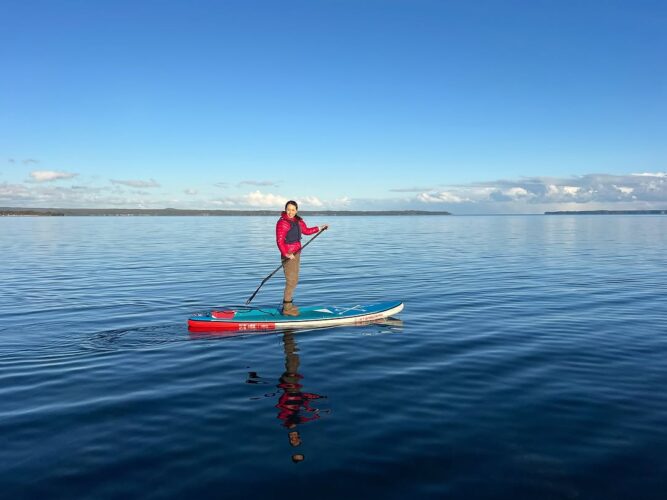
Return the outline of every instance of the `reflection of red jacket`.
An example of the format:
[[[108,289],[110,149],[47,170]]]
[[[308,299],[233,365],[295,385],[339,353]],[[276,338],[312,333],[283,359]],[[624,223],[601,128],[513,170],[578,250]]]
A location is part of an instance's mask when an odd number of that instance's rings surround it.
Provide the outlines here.
[[[310,406],[310,400],[323,398],[322,396],[312,393],[292,392],[294,393],[286,392],[280,395],[278,404],[276,406],[279,410],[278,418],[284,421],[283,424],[286,427],[296,424],[300,424],[321,418],[317,409]],[[309,412],[304,414],[301,412]]]
[[[284,257],[288,254],[298,252],[301,248],[301,243],[298,241],[291,243],[287,243],[285,240],[290,229],[291,229],[292,221],[298,222],[302,234],[307,235],[313,234],[319,232],[319,228],[317,226],[309,228],[301,218],[297,215],[294,219],[290,219],[285,212],[282,212],[281,216],[276,225],[276,241],[282,257]]]
[[[299,382],[303,377],[297,373],[290,373],[286,372],[281,376],[280,381],[277,387],[283,391],[276,406],[279,410],[278,419],[283,420],[283,426],[290,428],[296,425],[305,423],[320,418],[319,410],[311,406],[311,400],[321,399],[326,397],[314,393],[302,392],[302,386]]]

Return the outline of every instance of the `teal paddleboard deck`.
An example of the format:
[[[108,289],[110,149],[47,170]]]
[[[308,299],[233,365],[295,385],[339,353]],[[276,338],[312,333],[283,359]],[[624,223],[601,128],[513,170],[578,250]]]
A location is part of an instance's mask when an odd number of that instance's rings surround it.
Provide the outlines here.
[[[212,311],[192,316],[188,320],[189,330],[195,332],[239,330],[265,330],[325,327],[332,326],[362,324],[379,320],[398,314],[405,307],[402,302],[393,301],[373,304],[346,306],[327,306],[299,307],[299,316],[284,316],[278,308],[259,308],[231,307]]]

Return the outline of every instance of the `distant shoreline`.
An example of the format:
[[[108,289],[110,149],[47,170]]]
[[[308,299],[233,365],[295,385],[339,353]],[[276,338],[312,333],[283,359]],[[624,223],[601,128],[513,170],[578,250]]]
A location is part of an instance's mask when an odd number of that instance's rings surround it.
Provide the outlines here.
[[[0,209],[0,216],[280,216],[280,210],[189,210],[166,208],[168,209],[75,209],[53,208],[25,208],[9,207]],[[326,210],[303,210],[300,214],[312,216],[391,216],[430,215],[440,216],[453,214],[445,211],[395,210],[385,211],[348,211]]]
[[[215,216],[276,216],[280,215],[280,210],[196,210],[167,208],[163,209],[122,209],[104,208],[98,209],[76,208],[36,208],[0,207],[0,216],[16,217],[21,216]],[[366,211],[358,210],[304,210],[299,212],[305,216],[446,216],[452,216],[452,213],[445,211],[395,210]],[[469,215],[531,215],[535,216],[548,215],[667,215],[667,209],[662,210],[600,210],[578,211],[548,211],[541,214],[466,214]]]
[[[667,210],[593,210],[589,211],[561,211],[545,212],[544,215],[627,215],[642,215],[646,214],[653,215],[667,215]]]

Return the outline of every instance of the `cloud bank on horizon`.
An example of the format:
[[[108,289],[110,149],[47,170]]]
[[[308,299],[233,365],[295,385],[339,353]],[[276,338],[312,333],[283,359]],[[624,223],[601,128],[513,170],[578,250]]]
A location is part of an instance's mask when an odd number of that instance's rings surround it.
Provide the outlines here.
[[[208,191],[199,187],[181,187],[172,193],[155,179],[144,180],[138,179],[127,180],[109,179],[107,184],[94,181],[66,186],[65,182],[79,175],[69,172],[40,170],[31,172],[23,183],[0,182],[0,207],[103,208],[108,207],[141,208],[236,209],[280,209],[288,199],[297,199],[302,209],[359,210],[445,210],[456,214],[537,213],[560,210],[631,209],[667,209],[667,172],[642,172],[623,175],[605,174],[591,174],[561,178],[555,177],[532,177],[453,185],[442,184],[431,187],[398,187],[391,190],[387,197],[362,199],[343,196],[327,199],[312,193],[288,195],[284,193],[265,192],[259,189],[244,193],[221,196],[219,190]],[[275,183],[264,181],[240,181],[237,186],[264,186],[275,187]],[[140,189],[150,188],[151,192]]]
[[[651,173],[646,172],[626,175],[598,174],[590,174],[565,178],[545,177],[533,177],[516,180],[500,180],[489,182],[481,182],[422,191],[416,195],[418,200],[427,204],[472,205],[496,206],[510,205],[512,209],[519,207],[528,208],[532,205],[553,205],[557,207],[564,204],[570,207],[574,204],[583,206],[579,209],[586,210],[585,205],[593,203],[597,206],[622,204],[626,207],[632,204],[640,205],[644,208],[649,205],[658,204],[662,206],[667,202],[667,173],[661,172]]]

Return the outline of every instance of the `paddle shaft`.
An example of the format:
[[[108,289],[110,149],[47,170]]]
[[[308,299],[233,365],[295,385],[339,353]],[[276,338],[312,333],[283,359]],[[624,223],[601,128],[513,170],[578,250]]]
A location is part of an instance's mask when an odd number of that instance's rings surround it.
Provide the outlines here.
[[[252,295],[246,302],[245,305],[248,305],[252,301],[259,291],[264,284],[277,272],[284,266],[284,261],[281,261],[281,264],[265,278],[262,281],[259,286]],[[294,252],[295,254],[302,252],[304,248],[310,244],[313,241],[328,228],[325,228],[320,231],[301,247],[301,248],[298,252]]]

